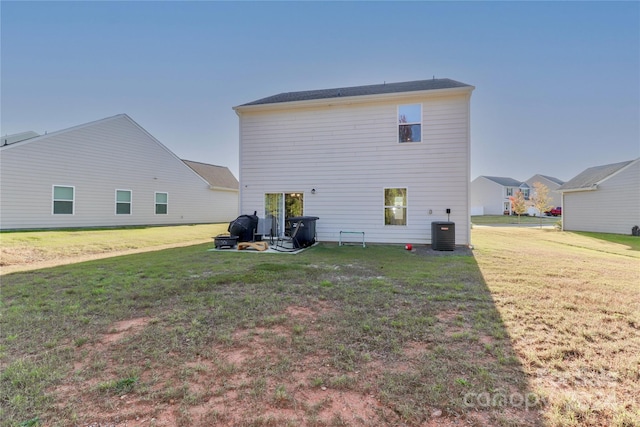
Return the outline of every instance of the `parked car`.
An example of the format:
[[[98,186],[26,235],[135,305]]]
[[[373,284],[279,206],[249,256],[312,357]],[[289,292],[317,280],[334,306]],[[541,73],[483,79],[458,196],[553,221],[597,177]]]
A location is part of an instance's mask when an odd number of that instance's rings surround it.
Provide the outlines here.
[[[555,216],[561,216],[562,214],[562,207],[557,207],[545,212],[546,215]]]

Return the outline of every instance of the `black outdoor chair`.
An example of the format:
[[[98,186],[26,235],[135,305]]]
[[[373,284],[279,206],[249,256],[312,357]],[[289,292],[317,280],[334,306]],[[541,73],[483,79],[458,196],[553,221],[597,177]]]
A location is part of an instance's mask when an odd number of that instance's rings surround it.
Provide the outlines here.
[[[280,247],[289,250],[294,250],[300,248],[300,245],[297,239],[297,235],[302,228],[302,221],[298,221],[296,222],[292,222],[290,227],[286,227],[283,235],[278,237],[276,243],[276,247]]]

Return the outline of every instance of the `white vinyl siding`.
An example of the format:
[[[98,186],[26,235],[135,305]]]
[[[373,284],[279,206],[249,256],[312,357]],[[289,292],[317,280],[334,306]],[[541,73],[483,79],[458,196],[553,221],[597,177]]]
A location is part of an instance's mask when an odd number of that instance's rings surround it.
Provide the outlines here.
[[[474,211],[482,212],[483,215],[503,215],[505,210],[510,211],[510,204],[506,194],[506,187],[481,175],[472,181],[470,186],[471,196],[471,206]]]
[[[365,231],[368,241],[393,243],[414,242],[430,243],[431,222],[447,220],[446,209],[452,209],[451,220],[457,222],[456,239],[459,244],[469,244],[468,188],[469,184],[469,94],[446,95],[403,98],[403,94],[395,98],[348,105],[342,104],[306,108],[257,111],[240,111],[240,150],[241,212],[264,212],[264,193],[304,191],[305,215],[320,217],[316,226],[319,240],[339,241],[339,230]],[[381,219],[381,189],[395,187],[399,182],[403,188],[411,188],[411,209],[407,213],[408,227],[385,227]],[[422,103],[422,144],[398,144],[397,105]]]
[[[0,169],[2,210],[0,226],[4,229],[183,224],[227,222],[238,216],[238,192],[212,190],[207,182],[126,115],[121,115],[3,147],[0,151],[2,165]],[[66,183],[75,185],[74,215],[52,215],[52,186]],[[130,215],[114,215],[114,189],[132,189],[135,204]],[[171,193],[171,208],[167,215],[154,215],[155,192]]]
[[[636,161],[625,168],[599,184],[596,190],[587,191],[563,192],[563,228],[568,231],[587,231],[630,235],[632,227],[636,225],[640,226],[640,161]]]

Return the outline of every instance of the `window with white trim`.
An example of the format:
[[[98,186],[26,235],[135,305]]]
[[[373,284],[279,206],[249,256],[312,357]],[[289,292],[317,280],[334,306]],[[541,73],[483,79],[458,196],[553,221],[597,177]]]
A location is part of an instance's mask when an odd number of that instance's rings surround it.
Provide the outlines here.
[[[116,215],[130,215],[132,211],[132,190],[116,190]]]
[[[422,104],[407,104],[398,106],[398,142],[402,143],[413,142],[421,142],[422,138]]]
[[[407,188],[384,188],[384,211],[385,225],[400,225],[407,226]]]
[[[155,192],[155,214],[160,215],[164,215],[168,214],[168,193],[164,192]]]
[[[54,215],[67,214],[74,215],[74,204],[75,188],[72,186],[57,186],[53,185],[53,191],[52,204],[53,202],[52,212]]]

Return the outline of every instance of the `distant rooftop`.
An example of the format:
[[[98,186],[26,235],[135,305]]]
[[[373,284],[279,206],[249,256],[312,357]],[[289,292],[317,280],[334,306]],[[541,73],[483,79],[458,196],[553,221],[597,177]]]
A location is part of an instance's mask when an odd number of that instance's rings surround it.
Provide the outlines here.
[[[464,83],[449,79],[437,79],[404,82],[379,84],[362,86],[325,89],[281,93],[244,104],[239,107],[247,106],[299,101],[359,96],[398,93],[442,89],[461,88],[465,87],[472,88],[474,87]]]
[[[596,187],[599,183],[611,175],[635,161],[636,160],[632,160],[623,162],[599,166],[588,168],[576,176],[559,187],[558,190],[562,191],[571,190],[591,189]]]
[[[484,178],[488,179],[501,185],[505,187],[518,187],[523,183],[512,178],[506,177],[502,177],[484,176]]]
[[[565,184],[563,183],[565,182],[557,178],[545,175],[539,174],[539,176],[540,176],[559,185]]]
[[[1,138],[0,146],[8,145],[19,142],[39,136],[39,134],[33,131],[27,131],[25,132],[17,133],[15,134],[7,135]]]
[[[194,161],[182,160],[183,162],[209,183],[210,187],[217,187],[238,190],[239,188],[239,183],[232,173],[227,167],[208,164]]]

